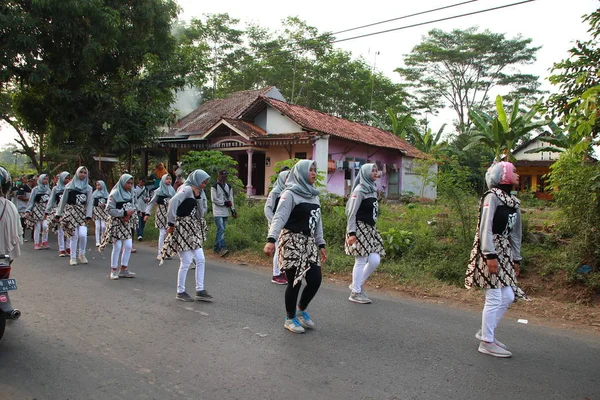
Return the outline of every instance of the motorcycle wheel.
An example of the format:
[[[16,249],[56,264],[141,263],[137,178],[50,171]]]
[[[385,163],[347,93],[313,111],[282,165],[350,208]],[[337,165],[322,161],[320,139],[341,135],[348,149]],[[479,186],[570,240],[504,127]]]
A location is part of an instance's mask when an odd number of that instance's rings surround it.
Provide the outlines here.
[[[7,318],[5,313],[4,312],[0,312],[0,339],[1,339],[5,331],[6,323]]]

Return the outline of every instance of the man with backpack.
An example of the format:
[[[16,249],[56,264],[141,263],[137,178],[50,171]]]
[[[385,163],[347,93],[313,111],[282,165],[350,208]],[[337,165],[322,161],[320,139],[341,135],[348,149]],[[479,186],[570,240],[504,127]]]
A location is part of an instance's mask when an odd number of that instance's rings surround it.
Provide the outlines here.
[[[230,212],[233,218],[237,217],[234,206],[233,191],[230,185],[226,183],[228,172],[225,170],[220,170],[217,181],[211,188],[211,193],[212,209],[213,215],[217,229],[215,243],[213,247],[214,252],[223,257],[228,253],[225,242],[225,229]]]

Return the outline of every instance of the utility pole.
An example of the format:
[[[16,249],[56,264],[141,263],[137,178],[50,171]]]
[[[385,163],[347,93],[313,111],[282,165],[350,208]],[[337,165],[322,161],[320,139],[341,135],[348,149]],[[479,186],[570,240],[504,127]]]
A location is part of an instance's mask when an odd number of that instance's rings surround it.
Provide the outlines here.
[[[372,71],[372,85],[371,92],[370,107],[370,111],[372,115],[373,113],[373,107],[374,87],[374,74],[376,67],[376,62],[377,56],[381,53],[378,51],[377,50],[374,54],[374,61]]]

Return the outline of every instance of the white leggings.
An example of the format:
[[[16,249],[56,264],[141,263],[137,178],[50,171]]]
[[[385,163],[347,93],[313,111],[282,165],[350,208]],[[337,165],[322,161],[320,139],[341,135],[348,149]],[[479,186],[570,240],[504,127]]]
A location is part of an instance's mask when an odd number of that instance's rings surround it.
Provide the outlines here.
[[[482,340],[488,342],[493,342],[495,338],[495,330],[499,322],[515,298],[512,287],[504,287],[497,289],[486,289],[486,294],[485,303],[482,314]]]
[[[85,255],[86,251],[87,241],[87,234],[88,230],[87,226],[79,226],[74,232],[70,240],[70,247],[71,251],[70,256],[71,259],[75,259],[77,255],[77,250],[76,252],[78,241],[79,243],[79,255]]]
[[[199,249],[184,251],[179,253],[180,261],[180,266],[178,274],[177,287],[177,293],[182,293],[186,291],[185,284],[188,269],[194,259],[196,264],[195,274],[196,284],[196,291],[204,290],[205,255],[202,248],[197,248]]]
[[[160,229],[159,230],[158,249],[158,253],[159,257],[161,255],[161,251],[164,244],[164,242],[166,235],[166,229],[162,228]]]
[[[380,255],[377,253],[372,253],[368,256],[360,257],[355,257],[355,262],[352,275],[352,290],[354,293],[358,293],[362,292],[362,286],[374,270],[379,266],[380,262]]]
[[[96,245],[100,244],[105,231],[106,231],[106,221],[105,221],[101,219],[97,219],[96,221],[95,219],[95,231]]]
[[[281,274],[281,272],[278,266],[278,244],[276,241],[275,246],[275,250],[273,258],[273,276],[277,276]]]
[[[120,266],[127,267],[130,258],[131,252],[133,245],[133,239],[127,239],[125,240],[116,240],[113,245],[111,256],[111,269],[116,269]],[[122,253],[121,262],[119,265],[119,257]]]
[[[65,243],[67,249],[70,249],[70,240],[65,241],[65,236],[64,231],[62,227],[60,227],[59,226],[57,235],[58,237],[58,243],[59,251],[65,251]]]
[[[34,241],[35,245],[39,245],[42,242],[47,242],[48,240],[48,222],[45,220],[40,221],[36,222],[34,229]],[[42,237],[40,242],[40,233]]]

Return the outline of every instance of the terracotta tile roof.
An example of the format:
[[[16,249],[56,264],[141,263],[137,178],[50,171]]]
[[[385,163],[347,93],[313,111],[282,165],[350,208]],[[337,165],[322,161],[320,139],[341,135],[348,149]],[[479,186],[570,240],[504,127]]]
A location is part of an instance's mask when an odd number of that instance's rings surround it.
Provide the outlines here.
[[[260,96],[261,100],[270,105],[297,123],[305,129],[310,131],[314,131],[345,139],[368,144],[377,147],[397,149],[407,156],[418,158],[427,158],[428,156],[404,140],[399,138],[392,133],[378,128],[336,117],[311,109],[302,106],[294,105],[263,96]]]
[[[165,135],[166,137],[184,134],[195,133],[204,133],[224,117],[229,118],[236,118],[255,101],[260,96],[266,95],[273,87],[272,86],[257,90],[251,90],[236,92],[223,99],[216,99],[203,103],[195,110],[178,120],[177,124],[170,132]]]
[[[227,118],[223,118],[223,120],[230,124],[250,138],[263,137],[267,134],[265,130],[254,124],[254,123],[239,119]]]
[[[523,167],[548,167],[552,165],[557,160],[518,160],[512,163],[516,166],[518,167],[520,166]]]

